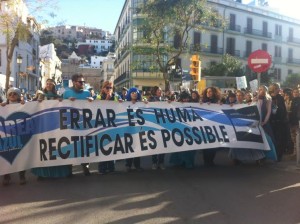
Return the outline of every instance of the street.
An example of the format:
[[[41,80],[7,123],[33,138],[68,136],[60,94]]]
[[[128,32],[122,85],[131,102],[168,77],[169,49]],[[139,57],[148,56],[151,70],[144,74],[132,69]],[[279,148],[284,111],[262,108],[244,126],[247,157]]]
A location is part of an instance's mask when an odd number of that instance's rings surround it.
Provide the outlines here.
[[[149,223],[173,223],[177,224],[188,223],[210,223],[217,224],[254,223],[291,224],[300,222],[300,202],[299,198],[300,172],[293,161],[285,161],[278,163],[267,162],[264,166],[259,166],[254,163],[250,163],[239,166],[233,166],[227,156],[227,151],[217,152],[216,166],[211,168],[203,167],[202,156],[198,151],[196,160],[197,164],[196,168],[191,170],[177,167],[171,167],[169,163],[166,170],[151,170],[150,157],[142,158],[142,164],[144,171],[125,172],[124,161],[116,161],[116,174],[102,175],[97,174],[97,163],[91,166],[92,175],[87,177],[83,175],[80,166],[73,167],[74,174],[73,178],[40,181],[27,170],[28,183],[24,186],[18,185],[18,176],[14,173],[12,185],[6,187],[0,186],[0,223],[91,223],[112,223],[116,224]]]

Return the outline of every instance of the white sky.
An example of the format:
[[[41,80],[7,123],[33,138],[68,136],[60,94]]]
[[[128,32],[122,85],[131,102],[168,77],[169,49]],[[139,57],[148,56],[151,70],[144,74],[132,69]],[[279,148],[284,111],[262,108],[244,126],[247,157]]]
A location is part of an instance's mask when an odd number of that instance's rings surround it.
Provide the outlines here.
[[[270,7],[278,9],[280,13],[281,13],[287,16],[295,18],[300,19],[300,9],[299,11],[300,5],[300,1],[298,0],[268,0],[269,5]],[[247,3],[253,0],[242,0],[243,3]]]

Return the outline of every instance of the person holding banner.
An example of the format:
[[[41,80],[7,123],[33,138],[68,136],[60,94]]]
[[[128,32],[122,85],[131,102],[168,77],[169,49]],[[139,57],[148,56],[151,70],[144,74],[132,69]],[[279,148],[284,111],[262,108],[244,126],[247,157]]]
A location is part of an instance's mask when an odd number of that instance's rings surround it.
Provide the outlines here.
[[[268,143],[271,149],[272,150],[264,152],[266,158],[276,161],[277,159],[277,154],[275,146],[275,141],[272,129],[270,123],[270,118],[272,111],[272,99],[270,95],[268,93],[268,87],[261,85],[258,90],[257,100],[257,104],[260,114],[260,123],[263,128],[265,132]],[[259,159],[258,161],[257,159],[257,164],[261,165],[263,163],[264,159]]]
[[[189,151],[184,151],[171,153],[170,158],[170,163],[176,166],[182,166],[188,169],[190,169],[194,168],[194,164],[196,152],[196,150],[191,150]],[[196,96],[193,97],[192,99],[192,95],[188,92],[190,91],[184,91],[180,94],[179,98],[179,102],[185,103],[186,102],[192,102],[199,103],[199,93],[198,96],[198,100]],[[195,96],[199,92],[193,91],[193,92]]]
[[[192,91],[191,92],[191,102],[198,103],[200,102],[200,93],[199,95],[198,91],[194,90]]]
[[[141,101],[142,101],[142,97],[140,92],[137,88],[133,87],[129,89],[125,98],[126,101],[132,101],[130,102],[135,103]],[[130,158],[126,159],[126,164],[125,164],[127,173],[128,172],[130,172],[132,168],[132,163],[137,171],[141,171],[143,170],[140,165],[140,157],[136,157],[134,158]]]
[[[230,148],[229,153],[229,158],[232,159],[233,163],[233,165],[239,165],[243,163],[241,162],[248,161],[254,161],[259,164],[262,162],[265,157],[265,155],[263,151],[262,150],[250,149],[242,148],[244,149],[238,148]],[[236,100],[235,104],[243,104],[247,103],[244,101],[244,92],[240,90],[237,90],[235,96],[236,94]],[[232,106],[234,106],[233,103]]]
[[[165,154],[161,154],[157,155],[153,155],[152,158],[152,169],[155,170],[159,169],[163,170],[165,169],[164,162]],[[163,97],[162,96],[162,91],[160,87],[156,86],[154,86],[151,90],[151,96],[149,98],[149,102],[164,101]]]
[[[90,91],[84,88],[85,84],[84,78],[82,74],[76,74],[72,76],[73,87],[70,88],[66,90],[63,94],[63,99],[68,99],[72,101],[75,101],[76,99],[81,100],[87,100],[90,102],[92,102],[94,100],[91,96],[91,95]],[[87,163],[83,163],[82,166],[83,171],[85,176],[89,176],[90,174],[89,168],[89,164]]]
[[[97,99],[102,100],[116,101],[116,102],[120,101],[121,102],[123,101],[119,96],[117,93],[113,92],[113,82],[109,81],[105,81],[103,84],[100,94],[98,95]],[[104,174],[109,173],[113,173],[115,170],[115,166],[114,161],[105,161],[103,162],[99,162],[98,167],[99,174],[103,175]]]
[[[7,101],[1,103],[1,106],[5,106],[8,104],[19,104],[19,103],[23,104],[25,103],[24,100],[21,99],[21,93],[20,89],[13,87],[12,87],[8,89],[7,94]],[[20,171],[19,174],[20,181],[20,185],[22,185],[26,184],[25,171]],[[10,174],[5,174],[3,180],[2,184],[5,186],[9,185],[10,184],[11,178]]]
[[[38,180],[42,180],[45,178],[53,178],[68,177],[72,175],[72,166],[68,165],[60,165],[62,166],[42,167],[34,168],[30,171],[39,178],[38,179]],[[56,84],[54,80],[52,79],[47,79],[46,81],[46,85],[42,92],[37,96],[36,97],[34,101],[38,101],[41,102],[45,100],[60,100],[61,96],[58,95],[56,91]]]
[[[222,95],[221,96],[221,92],[219,88],[215,87],[211,86],[213,87],[208,87],[202,91],[202,99],[201,103],[208,103],[206,104],[215,103],[220,103]],[[216,149],[204,149],[203,151],[203,155],[204,165],[207,166],[211,167],[215,165],[214,163],[214,159],[216,154]]]
[[[251,104],[253,100],[253,94],[251,92],[247,91],[244,96],[244,100],[247,104]]]

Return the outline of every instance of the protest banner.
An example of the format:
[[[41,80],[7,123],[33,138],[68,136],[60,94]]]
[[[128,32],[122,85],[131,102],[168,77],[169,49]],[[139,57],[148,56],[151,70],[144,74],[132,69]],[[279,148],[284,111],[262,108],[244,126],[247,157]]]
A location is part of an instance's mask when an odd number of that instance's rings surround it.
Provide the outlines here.
[[[259,124],[259,113],[256,105],[236,105],[232,107],[228,105],[168,102],[138,103],[125,102],[121,103],[110,101],[98,101],[88,102],[83,100],[71,101],[65,100],[61,102],[54,100],[39,102],[29,102],[24,105],[16,105],[12,104],[1,108],[0,125],[0,175],[37,167],[53,166],[67,164],[76,164],[115,160],[165,153],[169,153],[190,150],[198,150],[221,147],[240,148],[247,148],[263,150],[270,150],[263,130]]]

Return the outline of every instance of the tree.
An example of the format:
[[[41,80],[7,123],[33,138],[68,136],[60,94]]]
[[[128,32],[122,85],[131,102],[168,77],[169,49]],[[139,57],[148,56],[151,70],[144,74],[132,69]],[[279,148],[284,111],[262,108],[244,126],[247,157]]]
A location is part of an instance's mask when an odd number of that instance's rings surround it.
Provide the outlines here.
[[[245,73],[243,69],[243,65],[241,61],[237,58],[228,54],[226,54],[222,57],[222,61],[221,62],[216,64],[212,64],[209,68],[203,70],[203,75],[210,76],[225,76],[240,77],[245,75]]]
[[[6,4],[6,9],[1,11],[0,18],[0,29],[2,33],[5,37],[6,43],[6,58],[7,62],[6,73],[6,80],[5,89],[8,90],[9,86],[9,82],[11,74],[11,69],[12,61],[15,50],[19,43],[23,41],[27,41],[32,35],[27,25],[27,21],[28,15],[24,14],[27,8],[23,0],[7,0],[5,1],[1,1],[0,4]],[[49,0],[45,1],[41,0],[36,2],[35,10],[41,11],[43,5],[49,7]],[[26,1],[26,3],[33,2],[34,1]]]
[[[168,69],[177,62],[181,54],[189,51],[188,45],[190,32],[192,29],[199,30],[203,29],[204,26],[220,26],[222,23],[221,17],[215,12],[208,7],[205,0],[154,0],[152,1],[146,1],[146,3],[139,8],[136,9],[139,14],[144,15],[144,19],[138,21],[135,28],[139,33],[143,33],[143,37],[139,38],[136,46],[132,46],[132,51],[138,54],[153,57],[153,66],[156,66],[159,71],[162,72],[164,77],[166,90],[169,90],[169,76]],[[139,45],[141,43],[143,47]]]
[[[288,74],[286,79],[283,85],[284,86],[292,88],[297,88],[300,83],[300,74]]]

